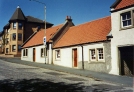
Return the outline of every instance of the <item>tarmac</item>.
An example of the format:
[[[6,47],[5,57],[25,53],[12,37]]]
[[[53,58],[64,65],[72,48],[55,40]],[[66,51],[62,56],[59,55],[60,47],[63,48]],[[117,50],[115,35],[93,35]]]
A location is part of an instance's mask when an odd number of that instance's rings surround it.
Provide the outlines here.
[[[56,71],[68,73],[81,76],[86,77],[92,78],[97,81],[104,81],[113,83],[118,84],[124,86],[128,86],[133,87],[133,77],[126,76],[116,75],[109,74],[105,73],[92,71],[88,70],[77,69],[65,67],[56,65],[48,64],[39,63],[26,61],[22,60],[19,58],[10,58],[0,57],[0,59],[8,62],[20,64],[32,66],[46,69],[54,70]]]

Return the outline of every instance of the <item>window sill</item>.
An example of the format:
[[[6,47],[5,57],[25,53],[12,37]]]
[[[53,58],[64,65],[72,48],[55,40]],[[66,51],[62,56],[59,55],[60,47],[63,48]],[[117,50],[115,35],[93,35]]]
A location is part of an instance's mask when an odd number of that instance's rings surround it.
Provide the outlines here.
[[[101,60],[103,61],[88,61],[88,63],[105,63],[105,60]]]
[[[128,29],[134,28],[134,26],[128,26],[121,28],[120,31]]]
[[[27,58],[29,56],[23,56],[23,58]]]
[[[41,56],[41,58],[45,58],[45,56]],[[47,56],[46,57],[47,59]]]

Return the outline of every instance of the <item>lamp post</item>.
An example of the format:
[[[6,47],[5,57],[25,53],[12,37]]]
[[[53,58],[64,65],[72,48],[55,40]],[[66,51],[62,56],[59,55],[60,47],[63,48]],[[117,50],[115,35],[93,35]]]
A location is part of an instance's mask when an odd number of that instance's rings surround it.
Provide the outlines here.
[[[46,63],[46,49],[47,51],[46,47],[47,49],[46,40],[47,42],[46,37],[46,4],[37,0],[31,0],[29,1],[34,1],[44,5],[44,15],[45,21],[44,19],[45,23],[45,30],[43,40],[45,48],[45,52],[44,50],[45,54],[45,65]]]

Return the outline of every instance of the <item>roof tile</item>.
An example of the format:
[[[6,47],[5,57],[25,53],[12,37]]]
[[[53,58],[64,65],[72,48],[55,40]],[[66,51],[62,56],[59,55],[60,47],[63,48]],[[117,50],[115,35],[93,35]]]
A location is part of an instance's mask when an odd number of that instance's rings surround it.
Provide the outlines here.
[[[134,0],[121,0],[121,1],[115,8],[115,10],[127,7],[128,6],[134,5]]]
[[[67,46],[75,45],[85,43],[93,42],[102,41],[106,40],[106,36],[107,36],[111,29],[111,16],[110,16],[96,20],[86,23],[76,26],[70,27],[69,29],[63,36],[55,45],[54,48],[62,47]]]

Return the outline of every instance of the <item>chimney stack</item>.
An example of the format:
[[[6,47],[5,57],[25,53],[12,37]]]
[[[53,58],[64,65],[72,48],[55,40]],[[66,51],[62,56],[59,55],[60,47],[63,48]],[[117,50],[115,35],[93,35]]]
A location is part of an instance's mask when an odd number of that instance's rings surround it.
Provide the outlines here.
[[[71,16],[66,16],[66,20],[68,21],[72,21]]]

